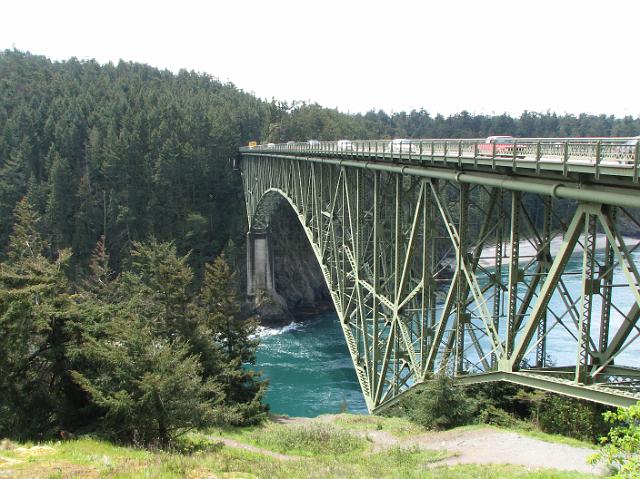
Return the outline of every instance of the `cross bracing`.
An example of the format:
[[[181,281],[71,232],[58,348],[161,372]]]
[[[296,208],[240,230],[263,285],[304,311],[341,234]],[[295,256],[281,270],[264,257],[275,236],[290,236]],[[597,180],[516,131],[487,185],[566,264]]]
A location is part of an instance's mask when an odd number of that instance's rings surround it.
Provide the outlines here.
[[[640,230],[640,190],[637,184],[637,151],[632,151],[619,165],[608,165],[606,150],[620,155],[628,150],[602,146],[625,144],[604,139],[583,141],[581,164],[565,153],[566,164],[547,169],[542,162],[545,140],[535,140],[538,165],[516,166],[524,158],[472,158],[467,162],[427,155],[429,141],[413,143],[422,146],[389,156],[358,146],[347,152],[336,151],[333,145],[320,149],[303,144],[242,149],[242,170],[250,232],[266,232],[280,204],[287,204],[296,212],[326,280],[368,408],[375,412],[393,403],[403,393],[443,372],[465,383],[503,380],[613,405],[628,405],[640,399],[640,278],[637,265],[639,243],[629,234]],[[587,150],[598,143],[592,165]],[[568,140],[564,139],[562,151],[573,152]]]

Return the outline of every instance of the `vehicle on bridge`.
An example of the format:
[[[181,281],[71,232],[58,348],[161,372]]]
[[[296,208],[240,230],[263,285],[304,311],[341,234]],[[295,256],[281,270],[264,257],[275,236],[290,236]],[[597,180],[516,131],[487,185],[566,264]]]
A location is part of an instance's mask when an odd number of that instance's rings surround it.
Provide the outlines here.
[[[412,142],[412,140],[406,139],[394,139],[387,144],[387,150],[391,153],[419,153],[419,149],[417,145]]]
[[[478,155],[489,156],[513,157],[515,148],[515,157],[524,158],[524,151],[525,145],[516,144],[515,138],[511,136],[488,136],[484,143],[478,144]]]
[[[625,141],[624,144],[618,146],[615,151],[616,155],[620,157],[620,158],[631,157],[635,154],[638,144],[640,140],[640,136],[637,136]]]
[[[337,141],[336,146],[337,151],[352,151],[353,149],[353,144],[351,140],[341,140]]]

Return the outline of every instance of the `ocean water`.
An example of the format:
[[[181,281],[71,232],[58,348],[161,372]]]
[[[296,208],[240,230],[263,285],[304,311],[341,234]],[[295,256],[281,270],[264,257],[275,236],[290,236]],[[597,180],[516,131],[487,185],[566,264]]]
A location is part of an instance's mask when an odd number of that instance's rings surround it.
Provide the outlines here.
[[[282,328],[260,328],[261,344],[257,353],[256,369],[262,370],[270,382],[266,399],[273,412],[293,416],[314,417],[321,414],[338,412],[345,409],[349,412],[367,414],[366,407],[337,316],[332,312],[309,317]],[[547,345],[550,364],[558,366],[576,364],[576,346],[575,327],[571,318],[567,313],[567,299],[555,291],[550,302],[550,309],[559,316],[560,321],[554,321],[550,313]],[[629,288],[625,287],[626,279],[619,269],[615,272],[613,283],[623,287],[614,288],[613,303],[620,309],[612,311],[610,340],[623,320],[622,312],[627,312],[634,302],[634,298]],[[616,359],[616,364],[640,368],[640,332],[635,331],[627,341],[625,349]],[[593,343],[598,344],[599,329],[598,325],[601,306],[600,296],[595,295],[591,335]],[[567,289],[575,299],[581,288],[581,274],[562,276]],[[566,271],[581,272],[580,256],[573,256]],[[527,358],[533,363],[535,351],[533,347]],[[640,265],[640,253],[634,253],[634,262]],[[505,334],[505,324],[499,327],[502,338]],[[486,305],[492,310],[492,299]],[[487,343],[485,337],[480,339],[480,343]],[[506,304],[506,294],[501,303]],[[575,303],[578,312],[581,305]],[[506,271],[503,280],[507,281]]]
[[[335,413],[345,410],[352,413],[367,413],[366,407],[338,319],[337,314],[331,312],[308,317],[299,323],[295,322],[283,328],[261,328],[258,334],[261,338],[261,343],[257,352],[257,367],[269,380],[269,386],[266,398],[272,412],[291,416],[312,417],[327,413]]]

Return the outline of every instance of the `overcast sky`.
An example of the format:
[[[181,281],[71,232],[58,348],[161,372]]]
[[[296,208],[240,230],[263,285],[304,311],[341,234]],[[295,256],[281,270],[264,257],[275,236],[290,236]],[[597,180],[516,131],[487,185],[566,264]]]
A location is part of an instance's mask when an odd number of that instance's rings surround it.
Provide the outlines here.
[[[388,112],[423,108],[434,113],[451,114],[465,109],[473,113],[520,113],[524,110],[577,113],[582,112],[640,116],[640,0],[621,0],[401,1],[338,1],[232,0],[120,1],[9,0],[2,3],[0,29],[0,49],[15,47],[55,59],[94,58],[102,63],[122,58],[176,71],[184,68],[210,74],[263,98],[285,100],[309,100],[344,111],[361,112],[380,107]]]

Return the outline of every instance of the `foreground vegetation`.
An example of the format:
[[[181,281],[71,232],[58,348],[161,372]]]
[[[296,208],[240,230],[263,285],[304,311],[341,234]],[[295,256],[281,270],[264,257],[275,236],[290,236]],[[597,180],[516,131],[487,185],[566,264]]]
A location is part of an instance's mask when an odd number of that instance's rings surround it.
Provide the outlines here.
[[[185,256],[179,256],[173,244],[151,240],[146,243],[133,243],[131,268],[117,276],[111,270],[104,240],[99,241],[92,257],[89,276],[74,282],[66,275],[71,251],[63,250],[50,259],[44,254],[49,245],[39,232],[39,220],[29,202],[24,198],[18,205],[6,261],[0,265],[0,437],[23,438],[49,438],[90,431],[115,440],[162,447],[188,430],[215,424],[249,424],[261,421],[267,411],[261,400],[265,385],[258,373],[244,366],[255,361],[257,320],[240,316],[234,274],[222,255],[206,266],[201,288],[194,288],[192,271]]]
[[[423,429],[401,419],[339,415],[333,425],[317,423],[308,426],[268,424],[262,427],[219,429],[189,435],[173,445],[173,449],[163,451],[118,447],[106,442],[90,438],[84,438],[62,442],[44,443],[45,449],[38,451],[20,450],[13,444],[5,444],[0,453],[0,473],[11,471],[11,477],[48,477],[55,478],[78,477],[140,478],[268,478],[307,479],[311,477],[336,478],[356,477],[449,478],[493,478],[562,479],[590,477],[584,474],[546,470],[531,471],[523,467],[504,465],[477,465],[439,466],[437,462],[452,455],[446,451],[421,450],[415,447],[391,446],[383,450],[374,448],[370,439],[357,433],[365,431],[375,419],[376,429],[402,435],[411,430],[424,433]],[[223,445],[220,441],[226,437],[263,448],[261,452]],[[287,453],[286,458],[271,457],[265,451]]]

